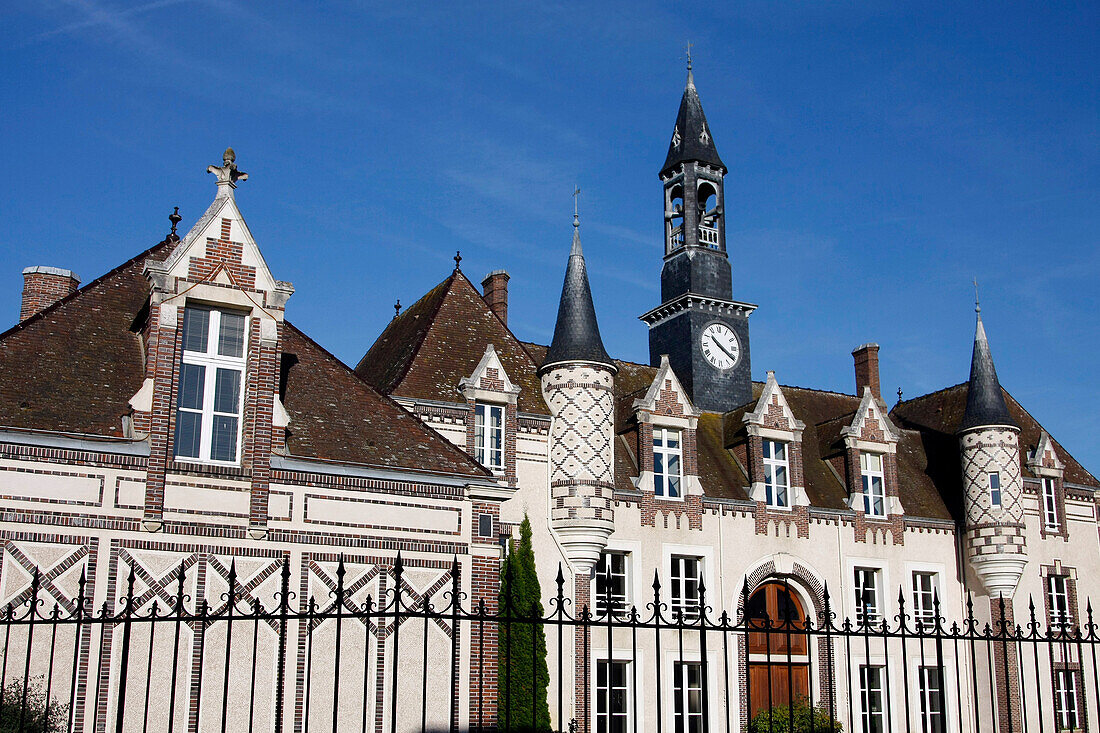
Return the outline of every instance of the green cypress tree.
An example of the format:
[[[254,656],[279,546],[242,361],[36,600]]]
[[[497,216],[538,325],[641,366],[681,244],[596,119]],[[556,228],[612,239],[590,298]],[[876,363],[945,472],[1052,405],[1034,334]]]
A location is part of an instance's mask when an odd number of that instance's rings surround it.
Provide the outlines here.
[[[504,727],[506,720],[514,731],[547,731],[551,730],[547,694],[549,682],[545,634],[542,624],[536,621],[525,623],[521,619],[539,619],[544,613],[535,564],[530,520],[525,516],[520,526],[520,542],[511,541],[509,554],[502,567],[502,579],[499,600],[499,613],[510,615],[513,620],[499,623],[498,668],[498,725]]]

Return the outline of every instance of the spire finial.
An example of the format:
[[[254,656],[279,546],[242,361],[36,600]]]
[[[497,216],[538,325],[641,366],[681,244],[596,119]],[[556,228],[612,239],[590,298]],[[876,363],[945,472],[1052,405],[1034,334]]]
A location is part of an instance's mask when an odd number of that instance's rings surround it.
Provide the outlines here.
[[[460,270],[460,263],[462,259],[460,252],[456,250],[456,253],[454,257],[455,266],[455,270],[458,271]]]
[[[979,286],[978,281],[975,277],[973,281],[975,292],[975,312],[980,316],[981,311],[979,293]]]
[[[178,212],[180,207],[176,206],[172,214],[168,217],[171,223],[171,231],[167,238],[168,241],[173,242],[179,242],[179,237],[177,233],[177,225],[182,219]]]
[[[394,305],[395,313],[394,318],[396,318],[400,315],[401,307],[402,307],[399,299],[397,299]]]
[[[579,216],[578,201],[581,190],[580,188],[575,186],[575,189],[572,195],[574,199],[574,218],[573,225],[575,228],[579,227]]]
[[[899,386],[897,390],[898,402],[899,405],[903,400],[903,391],[901,387]]]
[[[686,44],[687,69],[690,73],[692,70],[692,58],[691,51],[694,44],[689,40]]]

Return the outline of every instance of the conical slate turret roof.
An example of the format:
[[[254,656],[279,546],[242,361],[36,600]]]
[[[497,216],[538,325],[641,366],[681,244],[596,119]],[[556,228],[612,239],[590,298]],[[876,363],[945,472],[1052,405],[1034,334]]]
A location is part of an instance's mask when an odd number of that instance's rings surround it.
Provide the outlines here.
[[[583,361],[608,365],[612,370],[616,369],[602,342],[597,321],[579,235],[579,225],[575,217],[573,240],[565,276],[557,317],[554,336],[541,367],[540,372],[556,362]]]
[[[966,409],[958,430],[962,432],[976,427],[1002,425],[1018,427],[1009,413],[996,372],[980,312],[978,307],[977,323],[968,388]]]
[[[666,160],[661,171],[662,175],[684,161],[697,161],[721,168],[723,174],[727,170],[718,154],[695,86],[692,72],[689,64],[686,86],[682,97],[672,138]]]

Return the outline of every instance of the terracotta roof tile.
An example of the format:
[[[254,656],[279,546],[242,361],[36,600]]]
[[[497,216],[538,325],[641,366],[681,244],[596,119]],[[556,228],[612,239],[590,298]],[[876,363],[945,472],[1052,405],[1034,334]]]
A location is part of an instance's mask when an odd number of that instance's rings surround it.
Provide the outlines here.
[[[461,272],[456,272],[419,300],[405,312],[393,319],[356,367],[356,372],[382,392],[393,396],[454,402],[463,401],[458,386],[460,380],[471,375],[484,354],[487,344],[492,343],[509,377],[521,389],[518,399],[518,410],[529,413],[550,414],[542,398],[540,381],[536,373],[536,363],[524,347],[489,308],[473,285]]]

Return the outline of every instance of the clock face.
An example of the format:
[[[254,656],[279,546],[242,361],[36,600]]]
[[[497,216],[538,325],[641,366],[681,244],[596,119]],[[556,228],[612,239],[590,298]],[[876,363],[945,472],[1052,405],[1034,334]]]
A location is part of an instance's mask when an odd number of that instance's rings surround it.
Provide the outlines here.
[[[719,323],[713,323],[704,330],[700,342],[701,350],[708,362],[717,369],[724,370],[730,369],[738,363],[740,355],[740,346],[736,334],[726,325]]]

